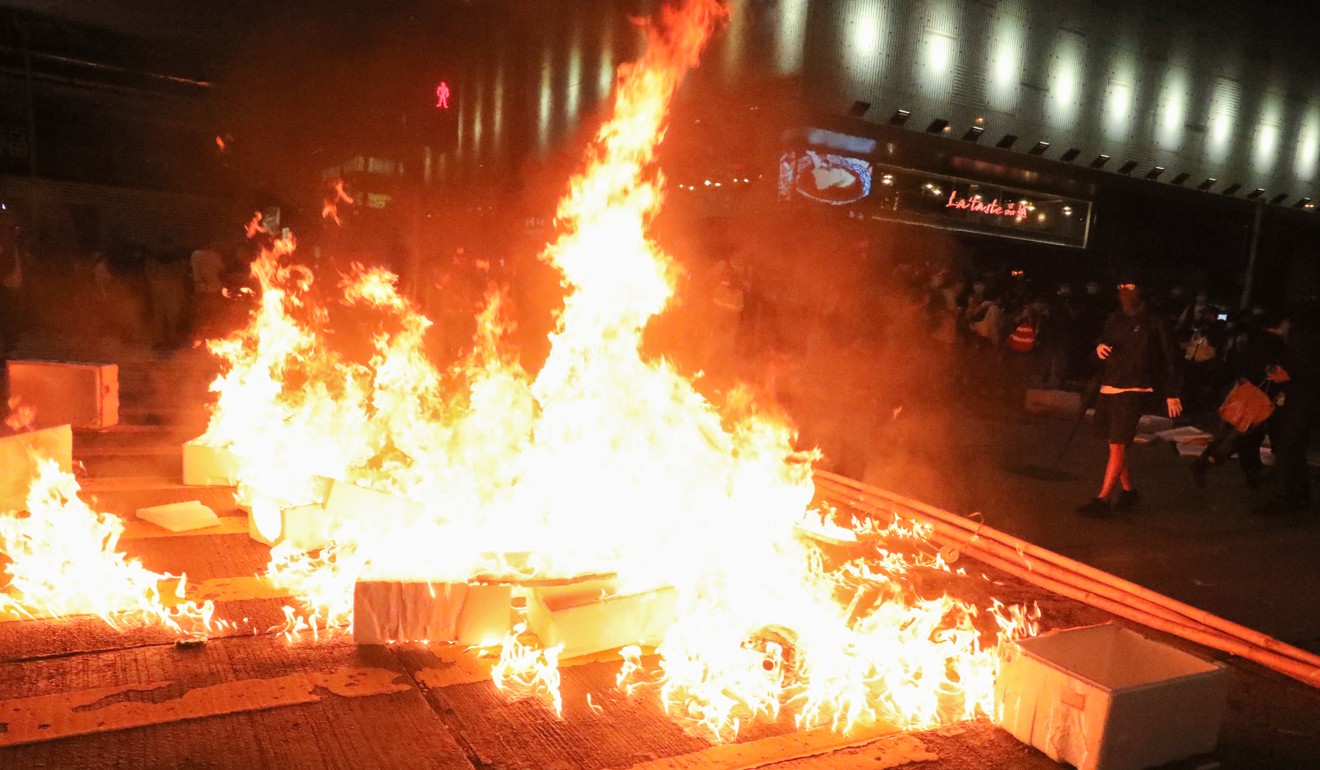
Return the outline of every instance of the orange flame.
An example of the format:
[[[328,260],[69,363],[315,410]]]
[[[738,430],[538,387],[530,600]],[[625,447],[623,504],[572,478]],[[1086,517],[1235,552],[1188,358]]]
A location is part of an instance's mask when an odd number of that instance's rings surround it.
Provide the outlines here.
[[[397,290],[395,277],[382,270],[354,268],[339,285],[342,307],[374,323],[370,361],[355,360],[330,344],[331,309],[313,299],[311,272],[295,264],[292,238],[266,245],[252,267],[261,298],[248,327],[210,345],[226,366],[212,387],[218,397],[204,442],[231,449],[239,459],[238,494],[268,537],[280,535],[284,510],[317,502],[327,479],[371,488],[398,500],[377,510],[334,513],[331,546],[307,553],[284,544],[273,549],[269,576],[303,600],[289,616],[289,633],[351,623],[353,584],[359,577],[464,581],[478,575],[558,576],[613,573],[626,593],[665,588],[677,595],[677,618],[657,647],[659,670],[646,670],[639,646],[625,648],[621,688],[655,687],[671,716],[712,740],[730,739],[748,719],[773,718],[787,707],[802,724],[827,724],[841,730],[882,717],[903,726],[924,727],[989,712],[999,644],[1034,628],[1026,610],[993,606],[986,612],[948,596],[922,596],[911,585],[914,571],[950,571],[940,558],[920,555],[930,531],[899,524],[883,530],[811,510],[813,452],[796,451],[793,427],[738,390],[718,409],[667,361],[641,355],[642,330],[669,303],[678,266],[649,239],[648,226],[663,201],[663,178],[653,164],[671,99],[726,10],[717,0],[690,0],[662,10],[641,60],[621,67],[613,109],[557,212],[563,231],[542,257],[562,274],[566,294],[546,362],[533,380],[505,349],[502,294],[489,293],[472,350],[445,369],[425,355],[428,321]],[[505,639],[494,682],[515,696],[534,695],[560,713],[556,649],[540,650],[522,629]],[[853,558],[828,566],[814,543],[835,541],[857,549]]]
[[[55,460],[42,459],[26,499],[26,512],[0,513],[0,551],[10,560],[3,570],[9,581],[0,597],[0,614],[24,617],[61,617],[71,615],[96,615],[115,628],[125,624],[152,624],[167,627],[183,636],[200,637],[218,626],[212,622],[214,603],[183,601],[186,577],[156,573],[145,568],[137,560],[127,558],[117,549],[124,525],[117,516],[95,512],[77,496],[79,486],[72,475],[60,470]],[[161,593],[176,579],[173,595]]]

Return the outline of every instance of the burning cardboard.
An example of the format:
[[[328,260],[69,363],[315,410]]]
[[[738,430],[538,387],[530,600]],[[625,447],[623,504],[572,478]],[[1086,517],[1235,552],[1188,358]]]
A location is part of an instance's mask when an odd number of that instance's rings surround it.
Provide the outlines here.
[[[37,460],[43,458],[54,460],[63,472],[72,472],[72,431],[69,425],[55,427],[8,436],[0,437],[0,511],[21,510],[25,507],[27,497],[32,481],[37,475]]]
[[[218,525],[221,521],[214,511],[200,502],[195,500],[138,509],[136,513],[137,518],[153,523],[171,532],[184,532]]]
[[[14,360],[7,363],[10,397],[35,410],[36,424],[45,426],[69,423],[73,428],[101,429],[117,425],[119,421],[118,365],[24,360]]]
[[[1133,770],[1160,765],[1214,750],[1227,699],[1228,677],[1224,668],[1112,624],[1059,631],[1019,642],[1007,652],[996,685],[996,722],[1019,739],[1057,761],[1072,764],[1080,770]]]
[[[191,486],[230,486],[235,485],[238,471],[238,458],[230,449],[200,443],[200,439],[194,439],[182,445],[183,473],[183,484]]]
[[[355,584],[354,599],[353,636],[356,644],[382,644],[390,642],[446,642],[472,646],[487,646],[499,643],[511,629],[511,586],[460,583],[380,580],[360,580]]]
[[[568,585],[531,588],[527,596],[527,622],[545,647],[562,646],[561,659],[613,649],[632,644],[657,645],[675,620],[678,595],[673,587],[662,587],[643,592],[620,593],[614,580],[589,580]]]

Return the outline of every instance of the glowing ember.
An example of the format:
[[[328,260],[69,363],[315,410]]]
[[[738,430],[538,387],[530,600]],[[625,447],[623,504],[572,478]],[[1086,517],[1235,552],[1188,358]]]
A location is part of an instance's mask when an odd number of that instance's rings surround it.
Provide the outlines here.
[[[117,516],[97,513],[77,497],[78,485],[73,476],[60,470],[54,461],[42,460],[27,499],[26,512],[13,511],[0,514],[0,550],[9,562],[3,570],[9,582],[0,595],[0,615],[27,617],[60,617],[72,615],[96,615],[115,627],[127,624],[159,624],[189,637],[203,636],[212,624],[213,602],[183,601],[186,577],[155,573],[120,552],[118,546],[124,525]],[[172,595],[162,595],[162,588],[177,580]]]
[[[557,213],[563,232],[543,255],[561,274],[566,294],[549,356],[533,381],[504,349],[501,294],[489,294],[472,353],[445,370],[428,360],[422,343],[430,323],[399,293],[389,272],[356,268],[341,283],[342,308],[377,324],[367,362],[333,350],[325,330],[333,314],[312,298],[312,273],[291,263],[292,238],[270,242],[252,267],[262,295],[249,327],[210,345],[227,367],[212,387],[219,396],[203,443],[229,449],[239,458],[238,497],[249,505],[264,536],[279,536],[279,509],[313,503],[326,477],[411,499],[415,505],[363,510],[335,519],[334,545],[313,554],[276,547],[269,576],[302,598],[303,611],[290,611],[290,632],[351,622],[353,587],[358,579],[464,581],[480,576],[556,577],[611,573],[620,595],[666,587],[677,594],[677,619],[656,648],[660,668],[647,670],[639,647],[625,647],[620,688],[655,687],[671,716],[712,740],[731,739],[744,722],[790,710],[802,724],[828,724],[841,731],[877,719],[920,728],[989,712],[1000,643],[1032,630],[1024,611],[993,606],[982,618],[976,606],[913,589],[914,572],[949,573],[938,557],[922,557],[927,532],[898,525],[883,531],[810,511],[812,454],[795,451],[793,428],[759,408],[747,391],[736,391],[717,409],[668,363],[639,353],[643,329],[668,304],[678,268],[647,236],[663,197],[663,180],[653,164],[672,96],[726,11],[716,0],[691,0],[660,12],[641,60],[620,68],[614,107]],[[494,684],[515,696],[536,695],[560,712],[556,648],[541,650],[519,630],[504,640]],[[824,558],[826,547],[853,549],[839,558]]]

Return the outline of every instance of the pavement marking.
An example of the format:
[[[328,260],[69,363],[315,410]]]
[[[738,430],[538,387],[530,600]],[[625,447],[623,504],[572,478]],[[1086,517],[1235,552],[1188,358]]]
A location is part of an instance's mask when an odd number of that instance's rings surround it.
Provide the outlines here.
[[[411,685],[395,682],[403,676],[398,672],[380,668],[342,667],[330,672],[297,673],[271,679],[251,679],[228,682],[186,690],[180,695],[153,702],[133,697],[130,693],[151,693],[171,686],[171,682],[154,682],[97,688],[81,691],[0,701],[0,747],[4,747],[214,716],[257,711],[321,701],[320,688],[344,698],[389,694],[411,690]]]
[[[886,722],[857,728],[846,735],[825,727],[813,728],[745,743],[718,744],[694,753],[649,761],[634,765],[629,770],[750,770],[792,760],[812,757],[866,745],[901,732],[899,728]],[[875,765],[868,763],[866,767],[893,767],[922,759],[938,759],[933,755],[922,757],[917,754],[926,754],[924,746],[918,743],[921,752],[895,751],[895,759],[912,755],[895,764]]]
[[[186,584],[184,597],[177,597],[177,579],[162,580],[158,585],[161,605],[167,608],[174,608],[187,601],[203,602],[209,600],[218,603],[259,599],[285,599],[293,597],[289,589],[276,585],[264,576],[254,575],[239,577],[217,578],[194,583],[190,581]],[[0,623],[16,621],[52,619],[61,616],[37,610],[29,614],[14,610],[0,611]]]
[[[239,534],[248,534],[249,528],[247,516],[221,516],[218,524],[204,528],[179,532],[173,532],[148,521],[124,518],[124,529],[120,541],[156,538]]]

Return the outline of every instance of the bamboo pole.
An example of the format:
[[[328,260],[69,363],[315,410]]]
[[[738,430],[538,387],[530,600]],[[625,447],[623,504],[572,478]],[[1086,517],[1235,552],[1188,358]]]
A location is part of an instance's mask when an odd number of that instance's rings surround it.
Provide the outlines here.
[[[818,481],[826,491],[854,498],[865,507],[901,507],[934,527],[941,536],[981,560],[1014,575],[1051,590],[1133,620],[1230,653],[1241,655],[1312,685],[1320,687],[1320,657],[1255,631],[994,529],[928,505],[829,472],[817,471]]]

